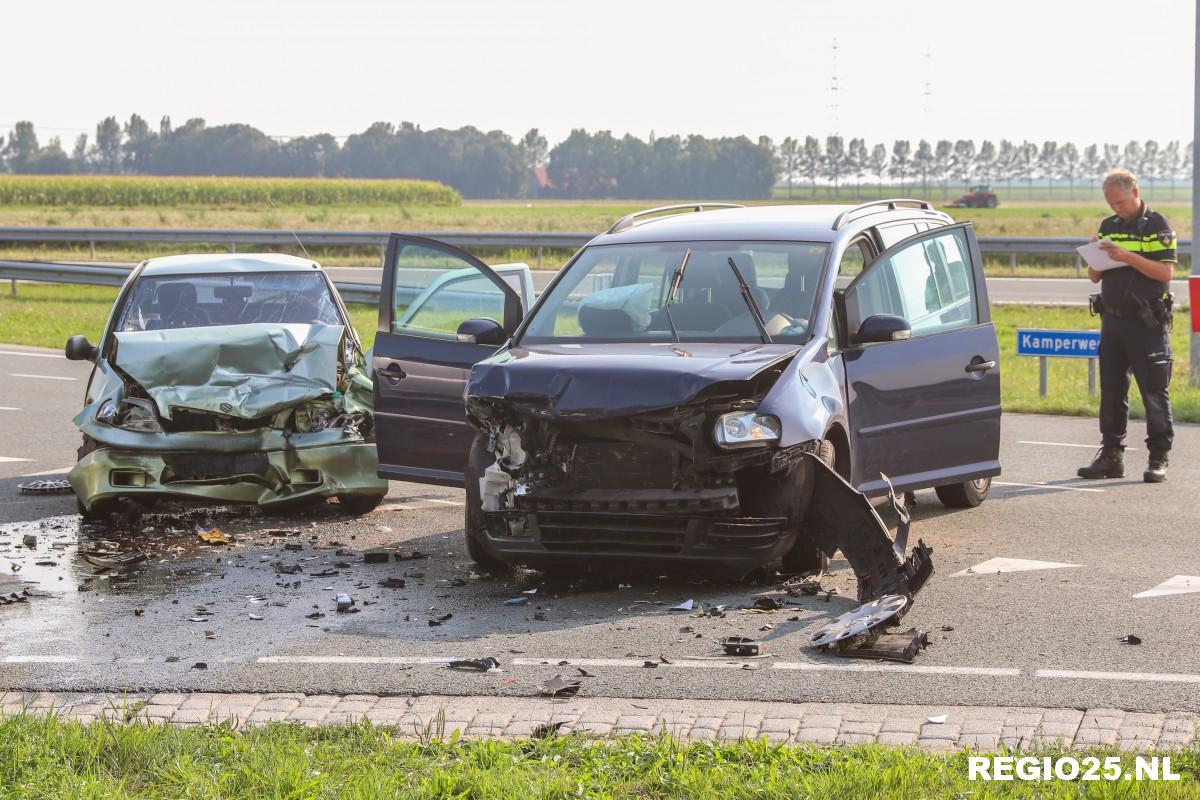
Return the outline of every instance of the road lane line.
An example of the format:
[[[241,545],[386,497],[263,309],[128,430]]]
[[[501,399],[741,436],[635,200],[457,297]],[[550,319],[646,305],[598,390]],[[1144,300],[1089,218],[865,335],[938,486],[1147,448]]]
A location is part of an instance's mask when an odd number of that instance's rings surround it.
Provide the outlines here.
[[[10,373],[11,377],[53,380],[64,381],[75,381],[79,379],[73,377],[55,376],[19,373]]]
[[[455,660],[459,660],[459,657],[357,657],[340,656],[266,656],[256,658],[253,663],[260,664],[291,664],[295,665],[304,664],[384,665],[401,664],[445,664]]]
[[[64,475],[70,472],[73,468],[73,466],[68,466],[66,467],[30,473],[24,473],[19,477],[35,477],[60,474]]]
[[[52,655],[28,655],[26,656],[18,655],[16,656],[7,656],[3,658],[4,663],[51,664],[75,663],[76,659],[68,656]]]
[[[1017,444],[1038,445],[1083,448],[1093,450],[1100,449],[1096,444],[1084,444],[1040,441],[1028,440],[1019,440]],[[1138,448],[1126,447],[1126,452],[1136,451]]]
[[[1004,668],[957,666],[916,665],[896,664],[824,664],[809,662],[777,662],[772,665],[772,669],[811,671],[839,671],[871,673],[876,672],[891,672],[939,675],[960,675],[1006,677],[1020,677],[1021,671],[1016,668]]]
[[[0,463],[24,462],[31,461],[31,459],[12,457],[8,457],[0,456]]]
[[[66,359],[66,355],[60,355],[57,353],[20,353],[16,350],[0,350],[0,355],[28,355],[32,359]]]
[[[0,411],[20,411],[21,409],[14,407],[0,406]]]
[[[1044,482],[1035,482],[1029,483],[993,481],[993,486],[1000,486],[1047,489],[1066,491],[1072,491],[1090,493],[1103,493],[1107,490],[1101,489],[1057,485]]]
[[[1094,680],[1134,681],[1180,683],[1200,683],[1200,674],[1145,673],[1061,670],[1044,669],[1034,671],[1034,677],[1043,678]]]

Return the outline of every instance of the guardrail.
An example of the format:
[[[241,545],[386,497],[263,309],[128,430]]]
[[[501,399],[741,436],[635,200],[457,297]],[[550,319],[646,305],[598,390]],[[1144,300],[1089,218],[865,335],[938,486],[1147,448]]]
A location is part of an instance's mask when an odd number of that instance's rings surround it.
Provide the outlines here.
[[[101,243],[153,242],[175,244],[222,244],[235,253],[239,247],[253,245],[294,246],[297,238],[307,246],[374,247],[384,249],[390,233],[385,231],[326,230],[230,229],[104,228],[71,228],[53,226],[49,227],[0,227],[0,242],[73,243],[88,243],[90,260],[95,260],[96,244]],[[536,268],[540,268],[544,249],[578,249],[597,234],[586,232],[486,232],[430,231],[410,234],[438,239],[460,247],[511,248],[531,249],[536,252]],[[1088,241],[1086,237],[979,237],[980,251],[986,255],[1009,255],[1014,271],[1017,255],[1075,255],[1077,272],[1083,267],[1074,249]],[[1180,239],[1179,248],[1186,251],[1191,241]]]
[[[78,264],[0,260],[0,280],[12,281],[13,293],[16,294],[16,281],[32,281],[120,287],[133,269],[132,265],[95,266]],[[368,284],[335,282],[335,286],[345,302],[377,305],[381,288]],[[410,300],[418,295],[421,289],[412,289]]]

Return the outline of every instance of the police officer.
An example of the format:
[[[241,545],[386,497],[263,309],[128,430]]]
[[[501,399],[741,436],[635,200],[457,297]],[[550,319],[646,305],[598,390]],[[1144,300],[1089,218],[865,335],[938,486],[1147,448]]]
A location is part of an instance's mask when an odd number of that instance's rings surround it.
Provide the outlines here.
[[[1155,483],[1165,480],[1173,437],[1172,414],[1168,390],[1173,364],[1170,341],[1172,298],[1168,287],[1176,259],[1176,236],[1166,218],[1148,208],[1140,197],[1137,180],[1129,171],[1117,170],[1106,175],[1102,187],[1106,201],[1116,214],[1102,221],[1098,237],[1109,256],[1125,265],[1101,271],[1088,267],[1089,279],[1102,284],[1098,307],[1102,316],[1099,352],[1101,391],[1100,411],[1101,449],[1091,464],[1077,470],[1080,478],[1116,478],[1124,476],[1123,454],[1128,415],[1130,372],[1136,378],[1145,408],[1149,462],[1143,476],[1144,482]]]

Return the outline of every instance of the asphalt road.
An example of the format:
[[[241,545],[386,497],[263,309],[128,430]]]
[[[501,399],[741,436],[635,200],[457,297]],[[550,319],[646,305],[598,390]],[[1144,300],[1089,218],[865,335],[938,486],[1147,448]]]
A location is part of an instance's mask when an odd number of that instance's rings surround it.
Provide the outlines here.
[[[1086,483],[1072,477],[1098,439],[1093,419],[1005,415],[1002,448],[1004,474],[980,509],[948,512],[930,492],[920,492],[912,531],[933,547],[936,570],[904,622],[931,632],[932,645],[910,666],[838,659],[808,647],[807,634],[853,605],[853,582],[839,560],[823,584],[839,595],[795,598],[785,610],[762,614],[740,609],[761,593],[781,594],[774,584],[753,586],[676,576],[519,573],[511,579],[486,579],[473,574],[461,540],[461,491],[394,483],[387,504],[363,519],[347,520],[328,510],[313,515],[268,518],[239,511],[147,516],[126,529],[81,527],[70,496],[27,497],[16,493],[23,476],[70,466],[78,437],[69,419],[79,406],[87,367],[26,348],[0,346],[0,574],[6,588],[27,580],[41,596],[0,609],[0,689],[279,691],[531,695],[541,680],[582,667],[597,677],[584,679],[586,695],[624,697],[1109,707],[1148,710],[1200,709],[1200,552],[1192,510],[1192,488],[1200,477],[1200,426],[1179,425],[1169,482],[1143,485],[1143,425],[1133,423],[1128,479]],[[735,633],[765,640],[770,657],[749,661],[709,660],[715,638]],[[128,572],[99,572],[81,558],[81,551],[145,549],[150,558]],[[447,657],[498,657],[504,670],[492,675],[447,670]],[[362,554],[377,548],[421,550],[428,558],[367,564]],[[197,522],[215,522],[236,540],[231,546],[205,545],[193,533]],[[729,607],[723,619],[668,610],[687,599]],[[983,564],[997,557],[1063,564],[1020,572]],[[1187,593],[1134,597],[1174,578]],[[341,591],[353,595],[358,613],[337,613],[333,598]],[[524,607],[503,604],[530,588],[538,591]],[[303,567],[300,574],[278,574],[276,562]],[[405,588],[382,588],[384,578],[404,578]],[[1130,632],[1144,640],[1138,647],[1117,641]],[[428,619],[453,614],[436,627]]]

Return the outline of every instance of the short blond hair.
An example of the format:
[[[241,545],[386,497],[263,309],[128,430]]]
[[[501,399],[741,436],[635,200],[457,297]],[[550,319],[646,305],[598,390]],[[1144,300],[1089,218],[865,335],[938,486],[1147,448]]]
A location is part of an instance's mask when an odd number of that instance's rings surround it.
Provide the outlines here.
[[[1116,169],[1107,173],[1103,180],[1102,186],[1102,190],[1106,190],[1110,187],[1115,186],[1119,187],[1125,191],[1130,193],[1139,188],[1136,177],[1130,171],[1123,169]]]

